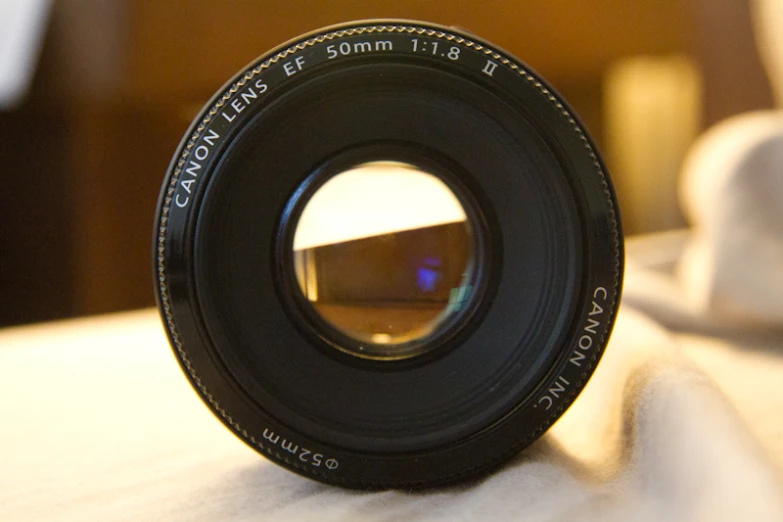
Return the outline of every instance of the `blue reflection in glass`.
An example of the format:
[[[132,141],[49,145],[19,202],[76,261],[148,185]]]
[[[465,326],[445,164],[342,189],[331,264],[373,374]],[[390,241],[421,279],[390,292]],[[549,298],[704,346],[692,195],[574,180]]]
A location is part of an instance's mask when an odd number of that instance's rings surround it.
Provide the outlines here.
[[[437,285],[441,278],[441,272],[436,268],[441,266],[441,260],[436,257],[426,257],[423,264],[427,266],[417,268],[417,285],[420,291],[425,292],[432,292],[437,290]]]

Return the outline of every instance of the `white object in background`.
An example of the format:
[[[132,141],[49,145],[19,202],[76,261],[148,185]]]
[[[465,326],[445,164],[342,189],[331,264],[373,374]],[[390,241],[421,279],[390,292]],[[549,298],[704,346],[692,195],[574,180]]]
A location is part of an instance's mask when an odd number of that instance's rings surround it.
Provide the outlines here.
[[[678,270],[688,304],[700,315],[725,323],[759,326],[783,325],[783,110],[770,110],[734,117],[710,129],[693,147],[684,166],[681,191],[683,206],[693,225],[693,240],[686,250]],[[753,13],[758,46],[779,106],[783,104],[783,0],[755,0]]]
[[[607,158],[614,174],[627,232],[638,233],[677,228],[684,224],[677,197],[677,181],[682,162],[687,150],[698,134],[701,109],[701,80],[697,69],[689,59],[681,56],[639,56],[619,61],[606,75],[604,87],[605,126]]]
[[[783,323],[783,110],[769,110],[736,116],[716,125],[699,138],[689,152],[683,167],[680,188],[681,205],[693,228],[688,234],[669,242],[664,238],[647,238],[648,251],[658,251],[659,266],[641,267],[638,262],[628,265],[624,302],[645,311],[671,327],[715,332],[735,328],[780,328]],[[783,102],[783,8],[783,0],[755,0],[754,19],[759,48],[772,84],[777,90],[779,104]],[[660,250],[672,248],[674,263],[666,261]]]
[[[766,111],[732,118],[710,129],[692,149],[683,169],[681,194],[684,208],[693,226],[693,238],[684,255],[678,270],[686,297],[699,314],[718,320],[761,326],[783,323],[783,111]]]
[[[18,103],[26,92],[31,82],[45,32],[51,4],[50,0],[0,0],[0,109],[9,109]]]

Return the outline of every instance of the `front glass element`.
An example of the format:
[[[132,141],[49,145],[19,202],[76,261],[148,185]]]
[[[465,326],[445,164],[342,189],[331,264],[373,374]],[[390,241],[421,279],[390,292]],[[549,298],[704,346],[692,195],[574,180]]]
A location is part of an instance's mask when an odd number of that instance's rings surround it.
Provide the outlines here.
[[[360,165],[335,175],[319,188],[306,203],[295,229],[293,245],[294,272],[303,298],[328,325],[356,341],[357,347],[349,349],[357,355],[370,357],[380,354],[386,357],[404,356],[405,346],[429,338],[452,325],[461,315],[474,293],[475,248],[474,227],[456,195],[441,179],[408,163],[377,161]]]

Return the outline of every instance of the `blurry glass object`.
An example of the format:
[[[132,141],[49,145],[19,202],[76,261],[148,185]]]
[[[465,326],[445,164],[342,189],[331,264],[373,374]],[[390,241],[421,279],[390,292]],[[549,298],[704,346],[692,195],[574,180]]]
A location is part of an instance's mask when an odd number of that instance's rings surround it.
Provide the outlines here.
[[[9,109],[19,103],[30,85],[45,32],[50,10],[50,0],[0,0],[0,109]]]
[[[700,76],[696,67],[690,60],[682,56],[660,57],[641,56],[620,61],[610,69],[605,80],[604,104],[606,127],[606,152],[615,178],[627,233],[639,233],[678,228],[685,223],[678,205],[677,188],[679,171],[687,150],[699,132],[702,101]]]
[[[371,162],[338,174],[319,188],[307,203],[297,224],[294,239],[294,260],[296,277],[302,294],[324,320],[343,333],[362,342],[387,345],[407,343],[430,335],[440,326],[457,315],[471,294],[474,257],[471,225],[459,200],[443,181],[408,164],[396,162]]]

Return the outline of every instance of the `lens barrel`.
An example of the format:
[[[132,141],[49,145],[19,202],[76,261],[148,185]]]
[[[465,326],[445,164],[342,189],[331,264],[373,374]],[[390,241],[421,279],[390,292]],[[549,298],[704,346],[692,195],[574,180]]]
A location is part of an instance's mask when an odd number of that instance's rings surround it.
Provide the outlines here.
[[[350,488],[420,488],[456,482],[489,471],[539,437],[566,409],[586,384],[607,344],[619,303],[623,262],[622,237],[615,197],[606,169],[587,131],[561,97],[532,70],[510,54],[463,31],[427,23],[398,20],[368,20],[330,27],[299,37],[259,57],[219,90],[198,115],[175,153],[161,190],[154,234],[154,267],[158,305],[175,355],[197,393],[219,419],[252,448],[279,465],[319,481]],[[413,165],[439,180],[464,210],[462,217],[421,218],[387,236],[327,229],[323,234],[342,238],[327,248],[313,239],[308,250],[293,242],[300,218],[319,190],[342,172],[370,163]],[[414,314],[439,318],[428,331],[386,345]],[[385,192],[376,199],[397,212],[425,188]],[[350,330],[356,321],[370,329],[360,335]],[[373,332],[387,323],[390,334]]]

